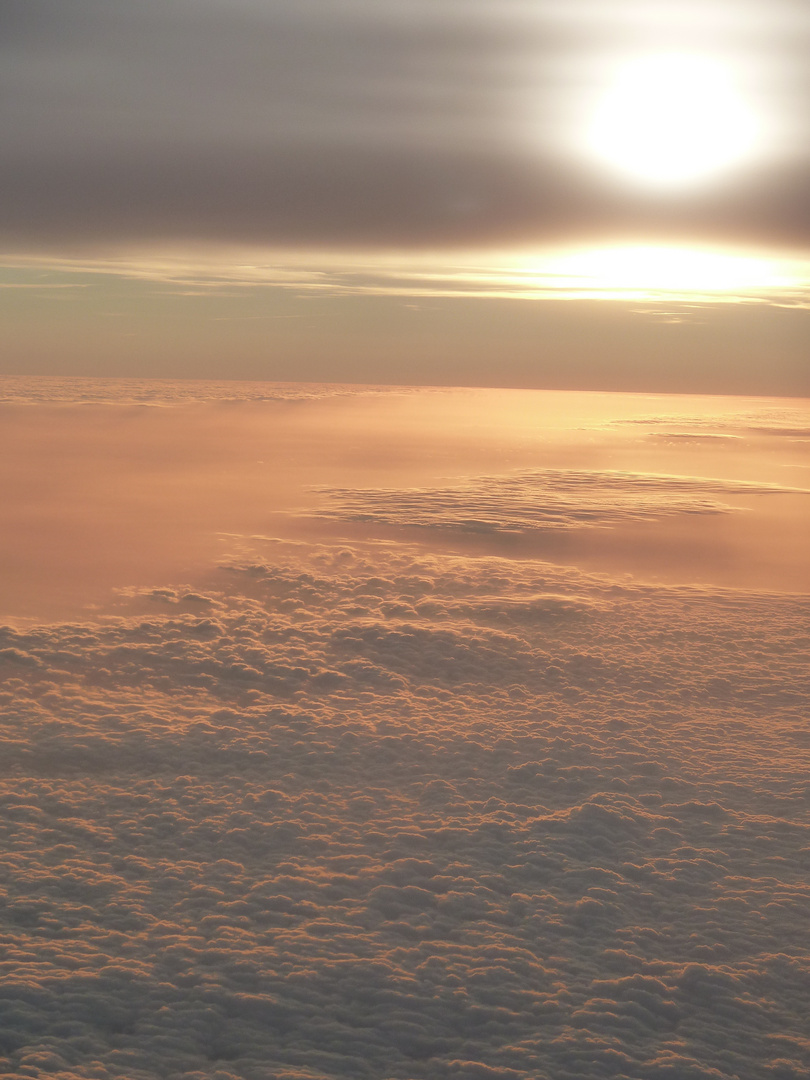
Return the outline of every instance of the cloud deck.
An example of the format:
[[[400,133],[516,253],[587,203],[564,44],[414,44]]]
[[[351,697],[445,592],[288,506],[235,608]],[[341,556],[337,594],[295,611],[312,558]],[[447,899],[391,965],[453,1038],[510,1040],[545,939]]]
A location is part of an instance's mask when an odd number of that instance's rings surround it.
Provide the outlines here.
[[[0,663],[7,678],[3,738],[3,972],[0,1041],[10,1075],[70,1077],[441,1078],[524,1080],[595,1077],[666,1078],[799,1077],[810,1067],[804,1024],[808,1011],[808,631],[806,603],[793,595],[625,584],[533,561],[430,556],[399,544],[277,547],[274,556],[224,567],[200,590],[166,588],[134,595],[118,617],[3,631]]]

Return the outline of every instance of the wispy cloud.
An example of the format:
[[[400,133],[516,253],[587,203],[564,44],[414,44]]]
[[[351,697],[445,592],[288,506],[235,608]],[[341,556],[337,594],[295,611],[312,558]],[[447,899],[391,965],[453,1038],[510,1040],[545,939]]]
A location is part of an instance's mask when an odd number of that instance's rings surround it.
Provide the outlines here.
[[[550,469],[466,479],[454,486],[410,490],[358,489],[324,489],[326,515],[369,524],[452,530],[483,533],[519,533],[545,529],[602,528],[680,514],[717,514],[733,512],[733,507],[711,496],[792,494],[810,495],[808,490],[725,480],[619,472]]]
[[[168,294],[201,297],[236,295],[247,290],[285,289],[300,295],[400,297],[404,299],[470,298],[532,300],[621,300],[643,304],[638,313],[662,322],[699,321],[699,306],[707,304],[762,304],[784,307],[810,307],[810,261],[782,253],[742,254],[731,251],[620,245],[601,249],[563,248],[487,252],[369,253],[342,254],[322,251],[196,250],[157,253],[135,249],[115,255],[5,257],[2,266],[17,272],[41,267],[63,275],[87,275],[84,285],[101,275],[157,284]],[[659,310],[662,303],[685,305],[679,310]]]

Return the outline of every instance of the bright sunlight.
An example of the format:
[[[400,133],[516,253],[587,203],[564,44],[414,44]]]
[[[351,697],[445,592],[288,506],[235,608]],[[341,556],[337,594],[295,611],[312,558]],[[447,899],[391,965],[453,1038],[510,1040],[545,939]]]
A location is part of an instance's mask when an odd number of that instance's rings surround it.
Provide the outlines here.
[[[586,141],[589,151],[615,171],[642,185],[661,189],[690,187],[723,174],[749,158],[756,149],[760,129],[756,116],[735,87],[732,72],[722,64],[705,57],[677,54],[643,56],[624,63],[596,110]]]
[[[687,294],[693,298],[719,297],[724,294],[755,295],[772,290],[795,288],[797,282],[787,261],[722,252],[673,246],[641,245],[622,246],[571,252],[555,259],[545,272],[566,281],[572,290],[578,289],[606,295]]]

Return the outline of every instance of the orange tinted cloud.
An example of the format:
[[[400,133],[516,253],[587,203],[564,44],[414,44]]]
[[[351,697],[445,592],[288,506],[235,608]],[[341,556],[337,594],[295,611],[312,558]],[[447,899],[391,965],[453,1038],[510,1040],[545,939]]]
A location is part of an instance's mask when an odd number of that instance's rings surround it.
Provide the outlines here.
[[[1,997],[15,1022],[4,1043],[9,1066],[82,1075],[88,1068],[252,1077],[269,1068],[279,1075],[533,1078],[621,1066],[628,1075],[762,1076],[807,1066],[799,1004],[807,983],[804,859],[806,604],[795,596],[624,585],[531,561],[417,556],[405,549],[288,549],[275,545],[273,560],[221,573],[206,595],[161,588],[115,619],[3,631],[5,782],[3,790],[6,971]],[[546,610],[523,608],[548,595]]]
[[[773,493],[774,479],[806,470],[806,415],[800,402],[245,387],[245,398],[225,400],[223,385],[18,384],[3,429],[17,453],[3,460],[6,516],[28,514],[55,525],[28,556],[45,589],[69,585],[96,608],[74,602],[68,619],[45,618],[30,587],[27,618],[0,624],[0,1047],[8,1074],[58,1077],[537,1079],[539,1077],[753,1078],[799,1075],[810,1065],[804,1032],[807,998],[807,601],[795,588],[765,589],[750,566],[728,585],[702,552],[704,583],[671,565],[674,584],[644,582],[651,535],[671,537],[679,515],[698,523],[694,539],[715,519],[732,521],[746,553],[763,553],[747,534],[758,515],[773,553],[792,520],[801,495]],[[525,514],[533,480],[569,493],[578,486],[595,503],[603,528],[583,528],[571,511],[566,536],[587,535],[600,558],[599,573],[585,573],[580,552],[549,562],[497,535],[498,553],[457,543],[464,486],[446,487],[447,467],[464,468],[475,496],[499,463],[501,479],[489,482],[495,502],[516,495]],[[311,475],[365,491],[375,510],[403,511],[402,490],[441,491],[455,516],[415,540],[402,525],[318,523],[306,518],[319,496],[306,488]],[[116,556],[117,593],[102,590],[72,558],[92,564],[112,536],[147,549],[143,565]],[[686,514],[708,497],[749,502],[736,514]],[[564,468],[514,473],[514,459],[568,461]],[[661,512],[652,522],[621,524],[648,497]],[[256,446],[291,487],[261,481]],[[610,563],[607,537],[625,549],[634,578]],[[86,516],[84,545],[68,551],[66,526]],[[651,463],[678,459],[685,470],[678,482]],[[214,522],[234,526],[214,547],[203,540]],[[258,534],[257,525],[286,523],[287,537]],[[790,501],[792,519],[760,507]]]

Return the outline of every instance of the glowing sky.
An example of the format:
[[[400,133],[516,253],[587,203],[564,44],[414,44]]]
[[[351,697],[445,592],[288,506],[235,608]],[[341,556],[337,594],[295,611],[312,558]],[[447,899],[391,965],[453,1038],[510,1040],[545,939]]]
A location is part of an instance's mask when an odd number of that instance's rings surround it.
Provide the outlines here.
[[[808,11],[793,0],[690,3],[411,0],[262,0],[124,3],[119,0],[6,0],[0,11],[0,60],[3,70],[0,306],[8,329],[3,371],[328,378],[380,382],[424,380],[418,356],[433,343],[444,360],[430,363],[432,381],[630,388],[625,366],[643,369],[639,389],[807,392],[803,371],[810,251],[807,116]],[[615,370],[578,341],[583,317],[608,353],[630,358]],[[512,363],[490,354],[512,318],[521,328]],[[677,354],[697,358],[708,382],[680,377]],[[530,316],[513,301],[544,300]]]
[[[0,1073],[68,1080],[793,1080],[810,1076],[808,537],[810,248],[807,0],[0,0],[0,831]]]

